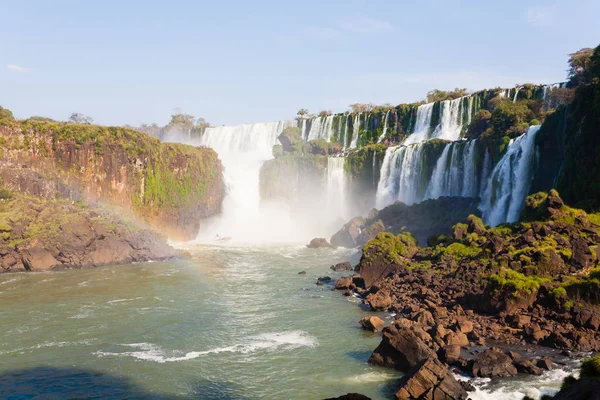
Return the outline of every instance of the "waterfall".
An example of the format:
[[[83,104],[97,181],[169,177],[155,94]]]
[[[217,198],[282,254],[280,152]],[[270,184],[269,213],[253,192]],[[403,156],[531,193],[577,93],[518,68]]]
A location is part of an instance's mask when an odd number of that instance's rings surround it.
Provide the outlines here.
[[[513,99],[513,103],[517,101],[519,91],[521,90],[521,87],[517,87],[519,88],[516,88],[515,94]]]
[[[468,142],[458,142],[447,144],[436,164],[426,191],[425,199],[434,199],[443,196],[451,196],[474,197],[478,196],[478,173],[476,165],[476,151],[477,141],[473,140]]]
[[[261,165],[264,161],[272,158],[272,146],[278,142],[277,137],[285,128],[296,126],[297,121],[280,121],[278,122],[207,128],[205,132],[200,138],[199,143],[189,143],[209,146],[217,152],[223,164],[224,169],[223,174],[226,187],[226,196],[223,202],[222,214],[208,221],[201,229],[200,238],[211,240],[218,234],[222,236],[231,236],[239,240],[257,239],[265,232],[260,228],[269,225],[264,221],[268,218],[261,214],[259,187],[259,173]]]
[[[506,222],[517,222],[524,204],[524,200],[528,193],[532,177],[535,153],[535,137],[540,125],[530,127],[526,133],[518,137],[510,142],[506,153],[494,168],[482,195],[482,202],[480,206],[485,222],[493,226]]]
[[[357,143],[359,138],[360,128],[360,119],[361,113],[359,113],[354,117],[353,124],[353,128],[352,137],[350,145],[350,149],[353,149],[357,147]]]
[[[307,132],[305,132],[306,128],[305,123],[303,120],[302,135],[307,139],[305,140],[324,139],[330,141],[333,134],[333,122],[334,116],[330,115],[325,117],[317,117],[312,120]]]
[[[413,133],[406,138],[403,144],[408,145],[434,139],[440,139],[454,141],[459,140],[461,136],[463,125],[470,123],[473,112],[473,100],[472,96],[465,96],[452,100],[446,100],[439,102],[439,124],[432,130],[431,124],[435,103],[430,103],[419,106],[417,113],[417,119]],[[468,106],[468,110],[464,109]]]
[[[344,169],[345,159],[344,157],[328,157],[327,162],[327,202],[329,215],[345,221],[350,217],[347,211],[346,184],[346,178]]]
[[[387,132],[388,126],[388,119],[391,112],[392,111],[388,110],[385,115],[384,122],[383,130],[381,135],[378,139],[377,143],[381,143],[383,139],[384,139]]]
[[[405,139],[404,144],[407,145],[422,142],[429,139],[429,137],[431,130],[431,123],[433,112],[433,107],[435,103],[428,103],[419,106],[417,110],[417,114],[415,126],[412,134]]]
[[[389,147],[386,152],[380,173],[380,178],[377,189],[376,198],[376,208],[382,208],[399,200],[409,205],[422,200],[422,152],[423,146],[419,144],[408,146],[401,146]]]

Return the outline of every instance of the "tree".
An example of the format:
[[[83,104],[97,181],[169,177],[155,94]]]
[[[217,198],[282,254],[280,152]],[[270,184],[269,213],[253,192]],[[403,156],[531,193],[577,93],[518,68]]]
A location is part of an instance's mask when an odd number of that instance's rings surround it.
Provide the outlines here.
[[[72,113],[69,119],[69,122],[77,124],[92,124],[94,120],[90,117],[83,114],[74,112],[75,113]]]
[[[171,115],[171,119],[167,127],[177,127],[181,129],[186,129],[188,130],[194,128],[196,118],[192,115],[179,112]]]
[[[12,113],[9,109],[4,108],[0,106],[0,119],[14,119],[14,117]]]
[[[297,113],[297,119],[305,119],[307,115],[310,112],[306,109],[300,109]]]
[[[200,117],[196,119],[196,128],[198,128],[202,129],[207,128],[211,126],[204,118]]]
[[[578,75],[582,75],[586,73],[588,68],[588,64],[593,53],[593,49],[589,48],[583,48],[573,53],[569,54],[569,58],[568,62],[569,66],[568,72],[570,79]]]
[[[350,104],[349,107],[351,110],[352,114],[361,113],[367,113],[372,111],[374,107],[375,107],[373,103],[365,103],[367,104],[359,103],[353,103],[355,104]]]
[[[427,93],[427,101],[428,103],[447,100],[453,100],[465,96],[469,94],[467,88],[456,88],[452,91],[446,91],[435,89]]]
[[[319,112],[319,117],[325,118],[326,117],[331,115],[332,113],[332,111],[330,110],[323,110]]]

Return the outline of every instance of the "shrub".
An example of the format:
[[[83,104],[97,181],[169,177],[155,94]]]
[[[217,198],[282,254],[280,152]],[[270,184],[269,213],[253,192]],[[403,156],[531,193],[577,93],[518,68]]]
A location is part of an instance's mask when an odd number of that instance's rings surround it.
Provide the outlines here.
[[[586,359],[582,361],[581,370],[580,374],[582,378],[600,378],[600,354],[598,354],[593,357]]]

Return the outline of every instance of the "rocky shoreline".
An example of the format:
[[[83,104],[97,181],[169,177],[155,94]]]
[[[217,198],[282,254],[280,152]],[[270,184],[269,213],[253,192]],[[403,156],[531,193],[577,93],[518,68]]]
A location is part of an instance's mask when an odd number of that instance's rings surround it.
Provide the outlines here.
[[[455,225],[451,236],[443,235],[429,239],[430,248],[419,248],[411,234],[379,233],[362,248],[362,256],[354,274],[335,280],[333,288],[358,297],[374,311],[388,311],[395,314],[393,323],[387,327],[383,320],[368,315],[359,322],[364,329],[382,333],[382,340],[369,359],[369,363],[399,370],[404,374],[398,383],[397,399],[467,399],[473,387],[467,382],[457,382],[451,370],[477,378],[504,378],[524,374],[538,375],[559,366],[572,357],[584,358],[584,354],[600,351],[600,309],[598,305],[600,290],[597,247],[600,237],[596,216],[566,206],[556,191],[528,196],[521,222],[492,228],[485,226],[477,216],[470,216],[466,222]]]

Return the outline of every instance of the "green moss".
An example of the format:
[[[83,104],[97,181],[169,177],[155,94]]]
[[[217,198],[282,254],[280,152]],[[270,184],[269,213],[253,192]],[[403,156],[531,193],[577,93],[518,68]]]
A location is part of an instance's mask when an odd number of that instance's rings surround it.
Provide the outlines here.
[[[461,243],[452,243],[447,247],[443,249],[443,255],[447,256],[451,256],[459,260],[466,258],[471,258],[479,256],[482,251],[480,247],[475,247],[467,246]]]
[[[377,256],[384,255],[386,262],[393,263],[402,263],[402,257],[406,257],[410,252],[416,250],[416,241],[410,233],[404,233],[397,235],[387,232],[378,233],[375,238],[366,243],[363,249],[363,255],[367,256],[366,263],[371,261],[368,256]]]
[[[564,287],[560,287],[553,289],[550,293],[553,298],[557,301],[561,299],[565,299],[567,297],[567,293]]]
[[[549,279],[536,276],[526,276],[521,273],[510,269],[502,268],[498,274],[494,274],[490,276],[489,281],[497,290],[503,290],[507,289],[516,297],[520,294],[524,294],[528,295],[537,291],[542,283],[549,282]]]

